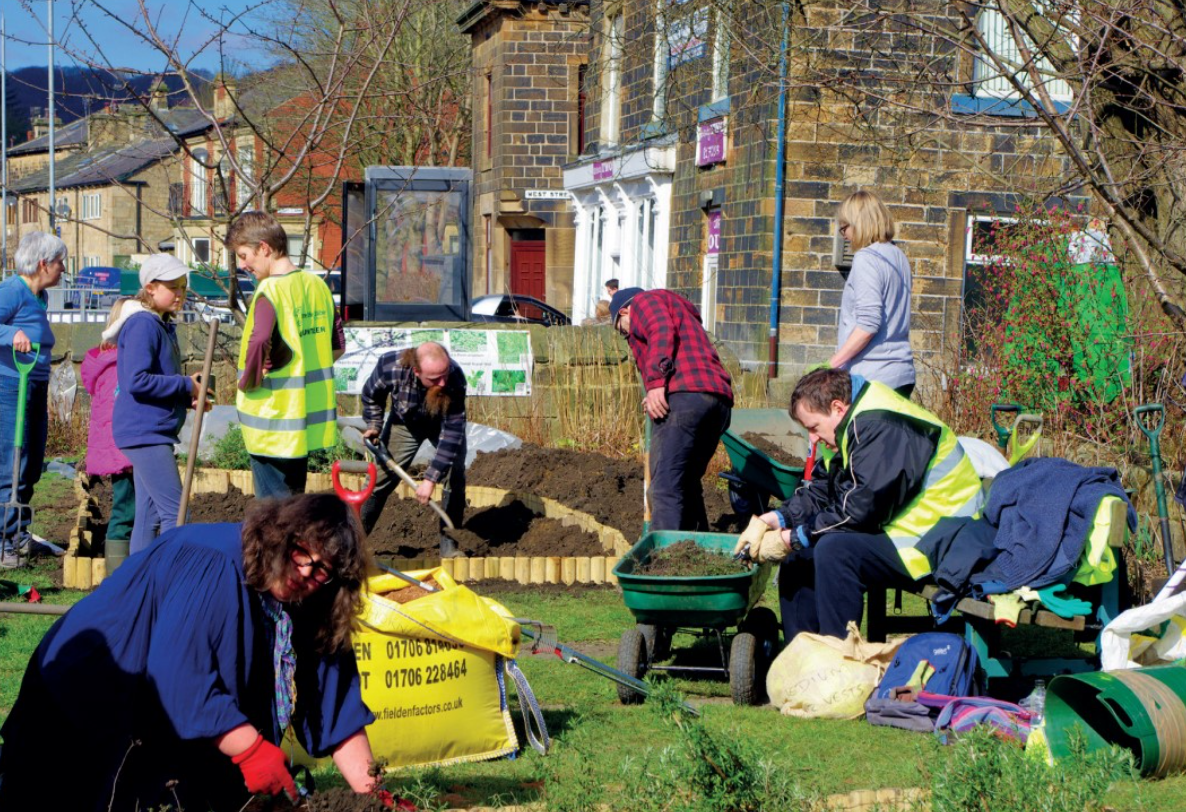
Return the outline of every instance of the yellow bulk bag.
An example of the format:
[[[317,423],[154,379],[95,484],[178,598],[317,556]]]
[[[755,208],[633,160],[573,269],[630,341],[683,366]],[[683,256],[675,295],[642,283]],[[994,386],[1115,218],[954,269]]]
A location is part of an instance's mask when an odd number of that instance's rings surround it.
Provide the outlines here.
[[[800,633],[773,662],[767,676],[767,690],[771,703],[785,715],[807,718],[856,719],[864,715],[864,704],[891,662],[901,641],[886,643],[870,643],[863,640],[855,623],[849,622],[845,639],[810,633]]]
[[[455,583],[441,568],[409,572],[414,579],[434,581],[442,590],[402,604],[379,595],[412,586],[390,574],[376,574],[368,579],[360,620],[363,629],[355,634],[354,645],[364,701],[377,718],[366,730],[375,756],[393,767],[443,765],[514,755],[519,747],[508,707],[505,677],[514,678],[525,717],[530,709],[536,718],[527,720],[528,737],[541,752],[547,752],[548,738],[535,699],[513,659],[518,650],[519,628],[504,607]],[[290,733],[287,737],[295,763],[311,763]]]

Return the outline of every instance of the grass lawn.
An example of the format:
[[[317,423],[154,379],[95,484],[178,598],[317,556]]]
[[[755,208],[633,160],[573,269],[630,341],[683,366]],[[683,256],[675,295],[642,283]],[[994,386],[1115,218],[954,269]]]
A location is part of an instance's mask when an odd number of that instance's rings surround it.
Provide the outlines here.
[[[553,740],[553,754],[543,758],[529,748],[517,759],[478,763],[395,776],[392,785],[421,798],[434,795],[437,806],[508,805],[542,800],[545,783],[563,798],[563,809],[591,808],[600,802],[617,809],[659,808],[646,775],[659,768],[676,734],[647,706],[619,705],[614,683],[555,657],[522,657],[520,663],[544,711]],[[871,726],[863,722],[798,720],[778,714],[770,707],[737,708],[729,700],[725,681],[676,679],[676,685],[699,707],[705,730],[730,741],[745,741],[761,753],[765,768],[802,786],[804,793],[822,796],[879,788],[929,787],[928,769],[962,756],[960,747],[943,748],[931,736]],[[517,616],[533,618],[556,626],[560,642],[612,665],[622,630],[634,623],[615,589],[580,589],[568,593],[478,584],[475,590],[499,600]],[[0,613],[0,720],[10,712],[27,659],[54,619]],[[1186,811],[1186,776],[1161,781],[1131,781],[1113,786],[1105,801],[1117,810]],[[15,575],[0,573],[9,582],[33,583],[50,603],[73,603],[84,593],[54,587],[51,561]],[[70,481],[48,476],[38,490],[37,501],[50,498]],[[676,637],[676,650],[687,648],[691,638]],[[1036,797],[1033,809],[1048,809]],[[516,724],[522,723],[512,698]],[[554,796],[550,805],[557,807],[562,799]]]

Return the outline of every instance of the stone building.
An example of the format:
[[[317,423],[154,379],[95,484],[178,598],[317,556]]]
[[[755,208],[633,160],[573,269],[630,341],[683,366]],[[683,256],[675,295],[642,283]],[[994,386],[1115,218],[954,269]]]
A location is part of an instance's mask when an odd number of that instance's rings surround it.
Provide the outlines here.
[[[289,235],[290,254],[310,268],[335,265],[340,246],[340,196],[335,194],[311,211],[305,175],[322,175],[337,166],[315,150],[303,154],[311,169],[292,173],[292,181],[264,201],[258,191],[259,178],[267,178],[278,162],[265,145],[260,129],[241,120],[242,107],[269,111],[259,118],[286,126],[300,114],[277,114],[277,110],[300,104],[299,98],[263,102],[259,97],[236,97],[234,82],[216,77],[210,116],[190,105],[170,105],[165,84],[158,85],[147,102],[114,103],[55,131],[54,223],[69,250],[67,273],[72,275],[85,266],[127,266],[156,251],[173,251],[181,261],[195,267],[229,268],[233,262],[223,243],[228,222],[236,211],[268,205]],[[49,133],[34,131],[35,139],[10,149],[7,227],[8,256],[4,268],[10,268],[20,237],[31,230],[49,230]],[[279,142],[292,145],[291,132]],[[233,159],[224,154],[224,141]]]
[[[512,292],[533,296],[566,311],[573,306],[574,223],[572,206],[562,184],[562,166],[578,158],[585,145],[583,106],[590,47],[587,0],[478,0],[457,22],[473,42],[473,252],[472,295]]]
[[[625,285],[673,288],[700,306],[706,326],[735,351],[745,366],[794,379],[808,366],[828,359],[836,345],[838,308],[849,261],[833,217],[840,202],[859,187],[873,189],[887,201],[898,224],[897,240],[911,260],[914,275],[912,343],[919,357],[920,385],[958,346],[967,268],[978,261],[971,236],[985,222],[1009,215],[1022,192],[1036,194],[1066,175],[1052,144],[1023,118],[1034,113],[1011,100],[1009,83],[986,73],[981,61],[924,36],[917,25],[853,32],[853,12],[829,3],[793,5],[789,49],[782,223],[777,223],[779,6],[698,0],[592,0],[582,150],[562,171],[576,229],[571,312],[575,322],[591,314],[606,279],[616,277]],[[897,75],[908,75],[910,59],[952,78],[942,89],[880,86],[895,59]],[[929,115],[875,99],[916,91],[942,113]],[[928,14],[957,26],[953,4],[913,3],[911,14]],[[998,21],[985,9],[977,21],[990,44]],[[1061,103],[1067,95],[1051,83],[1052,97]]]

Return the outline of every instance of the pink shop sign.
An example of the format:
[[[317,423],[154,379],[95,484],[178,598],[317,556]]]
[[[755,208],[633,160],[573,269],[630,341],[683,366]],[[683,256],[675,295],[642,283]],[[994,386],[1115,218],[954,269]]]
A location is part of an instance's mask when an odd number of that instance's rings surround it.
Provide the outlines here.
[[[596,161],[593,165],[593,181],[599,181],[608,180],[614,178],[614,164],[612,160],[610,161]]]
[[[708,212],[708,236],[707,255],[713,255],[719,254],[720,246],[721,222],[721,211],[718,209]]]
[[[726,118],[719,118],[698,124],[696,165],[701,167],[723,162],[725,158]]]

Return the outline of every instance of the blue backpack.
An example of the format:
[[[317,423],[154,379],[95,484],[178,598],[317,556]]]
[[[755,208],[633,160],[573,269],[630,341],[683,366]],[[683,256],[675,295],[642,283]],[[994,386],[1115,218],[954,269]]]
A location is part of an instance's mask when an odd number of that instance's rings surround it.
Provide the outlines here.
[[[961,636],[943,632],[929,632],[911,636],[899,647],[891,664],[879,684],[873,697],[877,699],[893,699],[897,688],[908,687],[934,694],[958,697],[979,696],[978,659],[976,651]]]

